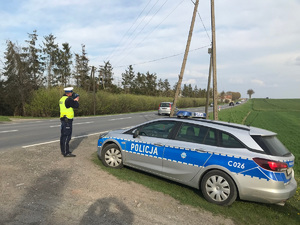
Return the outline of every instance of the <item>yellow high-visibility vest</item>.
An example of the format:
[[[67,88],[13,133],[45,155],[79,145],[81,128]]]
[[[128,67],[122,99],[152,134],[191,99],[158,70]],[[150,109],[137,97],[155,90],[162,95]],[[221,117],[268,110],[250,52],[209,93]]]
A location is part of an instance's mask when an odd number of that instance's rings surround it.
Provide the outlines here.
[[[68,97],[69,96],[64,96],[59,100],[60,112],[60,118],[61,118],[65,116],[69,119],[73,119],[74,117],[74,111],[72,107],[68,108],[66,108],[65,103],[65,102]]]

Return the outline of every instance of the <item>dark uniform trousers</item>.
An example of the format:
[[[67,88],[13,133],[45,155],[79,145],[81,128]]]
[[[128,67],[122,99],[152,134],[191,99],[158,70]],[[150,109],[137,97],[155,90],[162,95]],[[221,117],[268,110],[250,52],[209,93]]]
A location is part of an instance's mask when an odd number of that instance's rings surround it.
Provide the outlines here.
[[[64,155],[66,155],[70,153],[69,148],[69,143],[71,139],[72,131],[72,125],[73,119],[61,118],[61,134],[60,141],[61,153]]]

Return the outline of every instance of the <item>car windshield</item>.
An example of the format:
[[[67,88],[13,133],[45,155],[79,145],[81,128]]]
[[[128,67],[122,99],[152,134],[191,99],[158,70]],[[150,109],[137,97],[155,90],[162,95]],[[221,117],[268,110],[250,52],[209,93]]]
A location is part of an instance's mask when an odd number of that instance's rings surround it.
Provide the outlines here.
[[[161,103],[160,107],[170,107],[170,103]]]
[[[267,154],[275,156],[288,156],[291,154],[285,146],[278,140],[276,136],[252,136],[253,138],[257,143]]]

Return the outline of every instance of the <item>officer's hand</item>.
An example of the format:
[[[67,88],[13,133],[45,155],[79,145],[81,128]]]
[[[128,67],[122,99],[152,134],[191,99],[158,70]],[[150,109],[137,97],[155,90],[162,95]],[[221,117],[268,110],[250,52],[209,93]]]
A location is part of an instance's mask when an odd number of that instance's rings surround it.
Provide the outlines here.
[[[78,97],[73,100],[75,101],[79,101],[79,97]]]

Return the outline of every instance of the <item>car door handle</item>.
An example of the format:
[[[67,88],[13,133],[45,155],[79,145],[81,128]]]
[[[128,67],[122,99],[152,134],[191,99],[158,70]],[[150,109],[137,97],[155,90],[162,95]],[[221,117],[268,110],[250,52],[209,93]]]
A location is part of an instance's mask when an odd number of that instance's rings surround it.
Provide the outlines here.
[[[154,143],[154,145],[159,147],[164,146],[163,144],[159,143]]]
[[[194,149],[199,152],[206,153],[207,151],[201,148],[197,148],[199,149]]]

